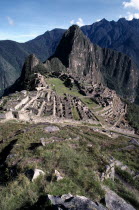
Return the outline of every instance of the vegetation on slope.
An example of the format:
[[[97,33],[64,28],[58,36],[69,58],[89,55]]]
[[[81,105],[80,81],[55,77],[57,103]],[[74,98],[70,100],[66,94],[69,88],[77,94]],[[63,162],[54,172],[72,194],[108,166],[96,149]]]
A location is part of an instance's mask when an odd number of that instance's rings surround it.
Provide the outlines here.
[[[139,132],[139,105],[128,103],[127,112],[127,119],[132,127],[136,129],[137,132]]]
[[[26,206],[31,206],[36,203],[40,196],[48,194],[59,195],[70,193],[74,194],[83,195],[90,198],[95,201],[97,201],[103,198],[104,194],[99,178],[108,163],[111,156],[121,160],[135,171],[139,169],[138,162],[138,151],[136,150],[130,153],[130,156],[127,155],[128,151],[123,153],[123,151],[118,149],[129,145],[129,139],[123,137],[119,137],[116,139],[112,139],[105,135],[94,132],[90,126],[78,126],[66,125],[60,126],[59,124],[60,131],[53,133],[46,133],[43,129],[49,125],[47,124],[25,124],[10,122],[1,124],[0,129],[0,161],[1,165],[0,188],[1,192],[0,197],[0,209],[7,210],[14,210]],[[37,169],[35,168],[45,171],[45,176],[41,176],[33,182],[28,178],[27,173],[30,169]],[[134,190],[129,192],[128,189],[126,192],[127,196],[123,195],[126,200],[132,203],[130,198],[132,194],[132,197],[135,201],[134,205],[139,207],[138,199],[136,197]],[[119,184],[116,179],[113,185],[115,186],[116,192],[122,196],[121,190],[124,186],[124,184]],[[54,178],[53,174],[55,169],[61,173],[64,179],[57,182]],[[40,142],[40,138],[45,138],[46,141],[51,141],[55,138],[62,139],[53,143],[49,142],[46,146],[42,146]]]
[[[79,93],[78,87],[74,84],[73,87],[69,88],[65,86],[64,81],[60,80],[62,79],[56,78],[47,78],[46,80],[49,85],[51,85],[51,88],[55,91],[56,91],[57,94],[61,96],[64,96],[64,94],[69,94],[69,95],[77,97],[81,99],[81,101],[85,103],[90,109],[96,106],[97,106],[97,104],[89,98],[86,97]]]

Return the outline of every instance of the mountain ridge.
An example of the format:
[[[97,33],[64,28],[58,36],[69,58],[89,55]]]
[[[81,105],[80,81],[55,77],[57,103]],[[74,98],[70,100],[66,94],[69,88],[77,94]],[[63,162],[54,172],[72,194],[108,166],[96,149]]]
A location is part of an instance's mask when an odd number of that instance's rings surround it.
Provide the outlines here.
[[[6,61],[9,67],[7,68],[2,65],[0,69],[1,75],[5,74],[1,72],[6,72],[7,77],[12,79],[5,82],[0,82],[0,91],[2,95],[4,89],[9,86],[20,76],[22,67],[25,59],[28,55],[34,53],[41,61],[45,60],[53,54],[62,36],[65,31],[64,29],[54,29],[43,34],[33,40],[29,41],[25,43],[19,43],[11,41],[0,41],[0,49],[1,55]],[[139,20],[133,19],[132,21],[128,21],[122,18],[117,21],[108,21],[104,19],[91,25],[80,27],[86,36],[87,35],[91,42],[95,43],[104,48],[111,48],[117,51],[120,51],[132,57],[134,62],[138,64],[139,48],[137,43],[139,43],[138,39],[139,27]],[[5,81],[4,76],[1,76],[1,81]],[[11,74],[11,65],[12,67],[12,71],[16,73]]]
[[[115,92],[104,85],[101,79],[107,71],[107,66],[112,67],[111,71],[114,72],[113,62],[116,58],[118,65],[125,61],[126,65],[123,69],[129,73],[136,72],[136,69],[132,69],[133,64],[130,57],[109,49],[103,49],[96,45],[93,45],[90,41],[77,26],[72,26],[64,35],[54,55],[55,57],[50,57],[47,61],[43,63],[33,54],[28,57],[23,67],[21,75],[15,84],[15,92],[7,96],[3,97],[0,101],[0,124],[1,122],[0,137],[1,153],[0,157],[1,171],[0,182],[2,186],[1,201],[0,206],[10,210],[17,209],[54,209],[58,208],[67,209],[71,209],[71,205],[76,210],[97,208],[98,210],[107,209],[117,209],[117,206],[123,209],[135,210],[139,206],[138,193],[139,188],[138,179],[138,153],[139,137],[136,132],[135,128],[131,127],[126,119],[127,105]],[[64,55],[66,43],[71,45]],[[97,81],[96,70],[99,74],[99,81]],[[85,71],[87,64],[89,68]],[[127,60],[130,64],[129,68]]]
[[[102,84],[109,88],[114,90],[122,97],[134,102],[137,96],[138,82],[138,70],[136,66],[129,57],[121,53],[119,53],[110,49],[102,48],[95,44],[92,44],[90,40],[86,37],[78,26],[73,25],[66,31],[61,40],[53,56],[52,56],[47,60],[43,63],[34,55],[29,56],[25,63],[22,71],[21,76],[15,83],[8,91],[15,90],[23,84],[22,87],[26,87],[29,83],[33,73],[40,73],[61,72],[67,72],[83,84],[85,79],[88,84]]]
[[[56,57],[68,68],[69,74],[71,70],[72,75],[78,75],[79,79],[84,78],[94,84],[102,83],[106,86],[114,90],[123,97],[126,97],[134,101],[135,95],[136,90],[138,85],[138,71],[136,66],[128,56],[118,52],[111,49],[102,48],[95,44],[91,43],[91,41],[86,37],[78,26],[73,25],[69,29],[63,36],[53,56],[48,59]]]

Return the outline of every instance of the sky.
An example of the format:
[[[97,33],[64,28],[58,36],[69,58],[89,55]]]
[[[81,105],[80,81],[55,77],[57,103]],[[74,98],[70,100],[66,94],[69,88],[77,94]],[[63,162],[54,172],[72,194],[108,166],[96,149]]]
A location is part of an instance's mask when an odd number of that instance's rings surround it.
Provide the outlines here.
[[[35,37],[55,28],[61,28],[66,29],[73,24],[77,24],[80,26],[85,25],[89,25],[104,18],[110,21],[113,20],[117,21],[119,18],[124,17],[129,20],[135,18],[139,19],[139,0],[0,0],[0,40],[13,40],[19,42],[23,42],[36,38]]]

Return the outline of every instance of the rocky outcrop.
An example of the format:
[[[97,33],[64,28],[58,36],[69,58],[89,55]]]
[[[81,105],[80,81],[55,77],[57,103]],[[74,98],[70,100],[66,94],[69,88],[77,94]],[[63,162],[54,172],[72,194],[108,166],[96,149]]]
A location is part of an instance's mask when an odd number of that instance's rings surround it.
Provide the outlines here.
[[[30,169],[25,172],[26,178],[27,176],[29,180],[33,182],[39,177],[42,176],[46,175],[45,174],[45,172],[39,169]]]
[[[38,59],[35,55],[31,54],[33,55],[31,55],[27,58],[25,62],[22,70],[21,75],[12,86],[11,86],[5,90],[4,95],[9,95],[7,94],[14,93],[16,91],[21,91],[26,89],[27,90],[33,90],[35,87],[35,83],[34,85],[35,77],[36,79],[34,72],[35,74],[35,67],[38,66],[38,68],[39,69],[40,66],[43,67],[43,65]],[[38,70],[36,71],[38,72],[40,70]]]
[[[102,181],[106,180],[107,179],[112,179],[114,182],[115,174],[115,164],[113,161],[111,164],[106,166],[106,169],[104,173],[102,173],[101,180]]]
[[[82,196],[67,194],[60,196],[58,196],[48,195],[46,198],[47,203],[50,203],[47,207],[51,206],[51,209],[58,209],[65,210],[63,209],[72,210],[70,209],[75,210],[107,210],[105,209],[112,210],[135,210],[135,208],[134,208],[124,200],[115,193],[112,191],[108,189],[104,189],[106,190],[105,201],[106,207],[105,207],[101,204],[98,202],[94,202],[87,198],[83,196]]]
[[[138,60],[139,54],[139,44],[138,46],[139,40],[139,35],[138,37],[139,31],[139,20],[134,18],[132,18],[134,19],[129,21],[125,18],[121,18],[117,21],[109,21],[105,19],[103,19],[98,22],[94,23],[91,25],[84,26],[81,28],[84,34],[90,39],[92,43],[97,43],[100,47],[104,48],[108,48],[115,49],[116,51],[124,53],[133,58],[134,62],[138,64],[138,68],[139,66],[139,58]]]
[[[74,119],[85,121],[98,121],[98,119],[90,108],[79,98],[66,93],[62,96],[58,95],[54,89],[49,87],[46,83],[46,78],[49,77],[51,71],[51,76],[62,80],[66,86],[70,89],[75,85],[79,93],[94,100],[94,101],[105,109],[99,110],[97,114],[104,118],[106,123],[110,124],[114,127],[125,128],[128,130],[128,124],[125,120],[126,109],[126,105],[122,102],[120,98],[116,93],[116,91],[123,96],[127,97],[132,101],[134,101],[136,95],[135,91],[138,80],[136,67],[129,57],[126,56],[111,50],[101,48],[96,45],[93,45],[89,40],[82,32],[78,26],[74,25],[65,33],[54,55],[48,59],[45,63],[41,63],[33,54],[29,56],[24,65],[21,76],[12,87],[7,90],[7,93],[17,90],[21,91],[25,89],[31,91],[26,98],[19,99],[20,102],[13,106],[13,110],[6,110],[10,111],[8,119],[15,115],[17,119],[23,118],[30,119],[30,121],[34,121],[34,117],[40,121],[42,116],[51,117],[52,120],[57,118]],[[112,90],[107,87],[110,83],[108,82],[111,81],[113,86],[110,87],[117,91]],[[23,112],[28,113],[28,117],[23,116]],[[12,113],[16,110],[17,114]],[[117,75],[117,69],[119,72]]]
[[[128,167],[129,166],[123,164],[121,161],[117,160],[116,161],[113,157],[111,160],[110,158],[110,162],[109,165],[106,165],[105,170],[101,175],[100,181],[101,179],[102,183],[104,180],[111,179],[113,181],[114,181],[116,173],[115,172],[115,168],[117,167],[121,169],[122,171],[126,171],[127,172],[131,175],[134,176],[135,174],[135,172]]]
[[[45,127],[44,130],[46,133],[51,133],[60,131],[60,129],[56,126],[47,126],[49,127]]]
[[[123,199],[120,197],[114,192],[108,189],[107,188],[105,197],[106,207],[110,210],[135,210],[135,208],[129,204]]]
[[[66,72],[82,83],[86,82],[88,84],[99,85],[100,83],[111,89],[114,89],[119,94],[124,97],[129,99],[133,102],[137,96],[138,80],[139,76],[138,70],[136,66],[129,57],[121,53],[108,49],[103,49],[96,45],[91,43],[89,39],[85,36],[79,27],[74,25],[66,31],[56,50],[55,54],[47,60],[44,64],[39,61],[34,55],[30,55],[26,61],[23,68],[20,78],[16,82],[6,93],[17,90],[26,89],[32,90],[32,85],[30,81],[34,75],[32,73],[38,72],[44,75],[51,72],[55,72],[59,73]]]
[[[100,58],[99,53],[96,48],[97,48],[98,47],[94,45],[90,43],[89,39],[84,35],[78,26],[74,25],[64,34],[64,35],[57,48],[55,54],[48,60],[50,60],[55,57],[59,59],[67,69],[68,72],[72,75],[81,76],[79,77],[84,77],[84,76],[91,80],[94,83],[98,83],[102,81],[102,78],[100,72],[99,60]],[[96,58],[98,59],[96,63]],[[99,46],[98,48],[100,51]]]
[[[47,72],[48,72],[51,73],[49,72],[61,73],[59,72],[63,73],[68,71],[67,70],[66,68],[58,58],[54,58],[50,60],[47,60],[44,64],[45,69],[46,67]]]
[[[44,175],[46,174],[41,170],[39,169],[35,169],[34,172],[34,174],[32,178],[32,181],[36,180],[39,176]]]
[[[19,43],[12,41],[8,41],[10,40],[0,42],[0,50],[1,54],[0,59],[0,95],[2,94],[4,89],[13,84],[14,82],[20,75],[25,58],[30,54],[34,53],[42,61],[44,61],[52,55],[53,55],[63,35],[66,30],[60,29],[55,29],[51,31],[48,31],[42,35],[28,42],[24,43]],[[136,18],[131,21],[127,21],[127,20],[123,18],[116,21],[118,22],[112,21],[108,21],[104,19],[91,25],[81,27],[81,29],[86,36],[91,40],[91,42],[96,44],[103,48],[115,49],[117,51],[125,54],[131,57],[138,66],[139,68],[139,44],[138,46],[139,40],[138,32],[139,30],[139,22]],[[125,70],[122,74],[121,67],[122,63],[117,61],[115,66],[115,60],[109,56],[111,55],[108,51],[109,58],[113,63],[116,68],[114,72],[108,69],[110,73],[114,74],[119,74],[119,70],[123,78],[127,76],[128,78],[128,74]],[[113,83],[116,88],[116,82],[110,80],[109,77],[109,86],[113,87]],[[123,81],[117,78],[119,82],[122,85]],[[127,62],[130,67],[130,59]],[[123,88],[122,91],[125,91],[123,86],[120,86]],[[120,91],[120,89],[117,90]]]
[[[59,171],[55,170],[54,175],[54,176],[57,182],[58,181],[59,181],[63,179],[64,178],[60,173]]]
[[[50,60],[56,57],[60,60],[67,69],[67,72],[74,76],[79,77],[79,80],[84,79],[88,81],[88,84],[97,84],[102,83],[106,86],[114,90],[122,96],[130,98],[133,102],[136,96],[136,91],[138,84],[138,71],[136,66],[129,57],[121,53],[108,49],[103,49],[96,45],[92,44],[88,38],[84,35],[78,26],[73,25],[64,35],[57,48],[55,54],[48,59]]]
[[[94,209],[99,210],[105,210],[106,208],[99,203],[96,203],[83,196],[74,196],[70,194],[65,194],[67,195],[58,196],[48,195],[47,201],[51,202],[52,209],[58,209],[65,210],[63,209],[71,210],[69,209],[76,210],[90,210]]]

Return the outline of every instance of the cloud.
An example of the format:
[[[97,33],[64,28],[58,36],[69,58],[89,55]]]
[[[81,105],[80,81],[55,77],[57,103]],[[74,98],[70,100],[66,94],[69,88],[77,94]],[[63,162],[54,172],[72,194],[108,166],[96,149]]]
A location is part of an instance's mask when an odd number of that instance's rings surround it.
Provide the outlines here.
[[[76,24],[80,26],[80,27],[84,25],[85,25],[83,19],[82,18],[78,18],[78,20],[77,21],[73,20],[70,21],[70,23],[71,25]]]
[[[126,18],[126,19],[131,20],[134,18],[137,19],[139,19],[139,13],[133,13],[133,14],[129,12],[127,17]]]
[[[125,17],[127,20],[132,20],[133,18],[138,19],[139,19],[139,13],[131,13],[129,11]],[[119,18],[120,18],[124,17],[120,15]]]
[[[130,0],[130,2],[123,2],[124,7],[126,8],[131,7],[135,9],[139,10],[139,0]]]
[[[84,25],[83,19],[82,18],[78,18],[78,21],[75,23],[80,26],[80,27]]]
[[[13,26],[15,24],[13,19],[11,17],[7,16],[7,18],[9,25]]]
[[[72,25],[76,22],[73,20],[71,20],[70,23]]]

